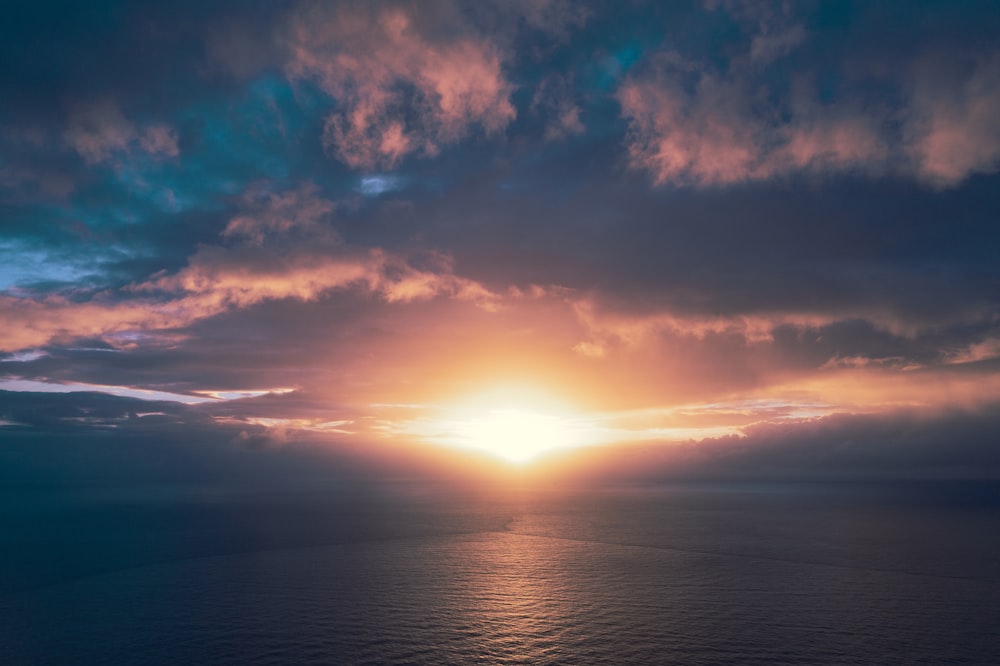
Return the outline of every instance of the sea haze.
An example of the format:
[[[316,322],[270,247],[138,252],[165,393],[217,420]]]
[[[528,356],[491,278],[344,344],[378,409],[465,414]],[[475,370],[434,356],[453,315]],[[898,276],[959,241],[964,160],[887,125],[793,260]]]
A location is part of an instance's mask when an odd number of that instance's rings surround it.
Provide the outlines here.
[[[1000,508],[995,484],[918,483],[892,486],[630,486],[536,490],[512,487],[489,494],[430,484],[388,484],[380,488],[281,492],[73,486],[5,489],[0,556],[0,638],[4,664],[353,663],[418,664],[461,663],[517,664],[994,663],[1000,660]]]

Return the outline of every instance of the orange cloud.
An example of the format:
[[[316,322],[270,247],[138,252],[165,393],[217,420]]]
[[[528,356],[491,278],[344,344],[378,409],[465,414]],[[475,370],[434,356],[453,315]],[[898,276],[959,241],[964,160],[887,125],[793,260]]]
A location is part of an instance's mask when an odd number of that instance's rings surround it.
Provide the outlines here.
[[[313,302],[333,290],[355,289],[373,293],[389,304],[443,297],[469,302],[486,309],[497,309],[502,298],[477,282],[446,272],[415,269],[403,257],[380,250],[334,256],[301,252],[275,256],[253,253],[251,248],[230,249],[214,247],[204,249],[192,258],[190,264],[176,274],[161,276],[132,286],[122,295],[103,294],[88,302],[79,303],[57,295],[36,299],[0,295],[0,350],[11,351],[44,345],[52,339],[100,336],[125,331],[150,331],[182,327],[232,309],[249,307],[263,302],[287,299]],[[146,298],[135,294],[157,294]],[[127,300],[113,300],[124,296]]]
[[[897,368],[872,364],[859,367],[832,368],[822,372],[775,383],[759,390],[754,394],[763,398],[820,403],[830,405],[830,411],[861,413],[882,411],[900,407],[917,407],[930,410],[947,409],[970,409],[997,401],[1000,397],[1000,375],[957,372],[948,367],[913,369]]]
[[[194,322],[230,310],[278,300],[314,301],[335,290],[358,290],[376,295],[385,303],[404,303],[441,297],[469,302],[488,311],[498,309],[503,297],[473,280],[455,275],[450,257],[442,253],[421,256],[421,268],[415,267],[407,256],[378,248],[364,249],[347,247],[326,220],[335,208],[334,203],[319,196],[311,183],[283,193],[271,193],[260,183],[243,195],[244,212],[230,220],[221,235],[236,242],[230,246],[202,246],[189,260],[187,266],[172,274],[158,274],[115,293],[107,291],[83,302],[56,295],[39,298],[0,295],[0,350],[15,350],[43,345],[53,339],[104,336],[127,331],[150,331],[184,327]]]
[[[10,351],[40,346],[54,339],[99,336],[107,333],[128,330],[165,329],[188,323],[188,319],[169,308],[161,308],[147,301],[138,301],[118,303],[103,299],[82,303],[78,303],[60,296],[52,296],[36,299],[0,295],[0,349]]]
[[[835,313],[776,313],[768,315],[746,315],[714,316],[695,313],[683,314],[663,310],[634,314],[623,314],[604,307],[594,297],[584,296],[572,300],[574,312],[588,335],[588,339],[581,341],[575,349],[586,356],[603,357],[611,347],[634,347],[644,344],[664,333],[703,339],[707,334],[731,334],[740,336],[750,343],[770,341],[774,330],[782,325],[803,328],[818,328],[843,318]]]

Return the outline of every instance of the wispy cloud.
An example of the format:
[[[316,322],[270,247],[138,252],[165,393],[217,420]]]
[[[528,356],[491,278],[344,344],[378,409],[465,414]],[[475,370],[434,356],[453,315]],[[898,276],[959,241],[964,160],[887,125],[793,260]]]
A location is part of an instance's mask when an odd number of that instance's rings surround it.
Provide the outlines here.
[[[245,212],[233,218],[221,233],[234,244],[202,246],[178,272],[158,274],[116,292],[107,290],[84,300],[51,293],[40,297],[0,295],[0,349],[11,351],[43,345],[55,339],[69,340],[80,337],[98,337],[125,331],[144,332],[179,328],[226,311],[278,300],[314,301],[334,290],[357,290],[376,295],[387,303],[404,303],[441,296],[471,302],[488,310],[497,307],[501,297],[477,282],[454,274],[451,259],[444,253],[424,253],[417,268],[406,255],[375,248],[345,246],[328,220],[336,205],[318,195],[315,187],[307,184],[286,192],[274,193],[259,183],[242,196]]]

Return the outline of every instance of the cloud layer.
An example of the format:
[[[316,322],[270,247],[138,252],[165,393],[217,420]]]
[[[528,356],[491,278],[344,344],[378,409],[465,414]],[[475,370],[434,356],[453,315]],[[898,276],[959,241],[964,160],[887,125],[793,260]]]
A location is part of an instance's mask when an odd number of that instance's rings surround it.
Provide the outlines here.
[[[995,468],[987,436],[996,426],[984,413],[1000,399],[1000,234],[996,218],[1000,160],[1000,14],[991,3],[922,2],[903,6],[736,2],[630,3],[392,1],[372,2],[234,4],[68,8],[61,22],[27,7],[3,26],[0,128],[0,388],[6,387],[0,433],[54,442],[76,429],[90,438],[222,440],[241,456],[305,445],[390,457],[431,450],[429,428],[465,397],[499,386],[524,386],[561,396],[601,442],[640,447],[600,449],[610,475],[617,455],[640,450],[652,477],[668,466],[721,475],[728,461],[792,476],[836,462],[847,476],[920,468],[920,474],[964,474],[980,460],[987,475]],[[950,459],[943,433],[950,427],[968,437]],[[33,393],[85,388],[136,404],[91,395]],[[164,405],[166,395],[204,406]],[[925,443],[917,423],[940,435]]]
[[[663,51],[651,56],[642,69],[631,75],[616,93],[629,124],[628,153],[630,165],[648,172],[656,184],[722,185],[771,179],[797,173],[864,173],[871,176],[909,174],[938,187],[953,186],[974,174],[994,172],[1000,164],[1000,142],[993,119],[1000,110],[997,80],[1000,70],[997,52],[964,59],[948,52],[922,55],[900,64],[904,76],[888,72],[848,85],[832,100],[823,100],[819,83],[808,72],[777,85],[773,72],[806,37],[800,25],[773,36],[760,27],[748,46],[750,51],[737,54],[722,68],[686,58],[676,51]],[[872,100],[865,89],[875,84],[894,93],[886,100]]]

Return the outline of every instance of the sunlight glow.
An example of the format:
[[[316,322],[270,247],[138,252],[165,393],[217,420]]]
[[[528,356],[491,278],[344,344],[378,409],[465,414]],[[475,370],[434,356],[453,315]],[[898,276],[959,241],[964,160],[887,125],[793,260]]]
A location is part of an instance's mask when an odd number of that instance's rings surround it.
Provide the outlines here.
[[[592,444],[594,439],[593,425],[563,402],[544,392],[530,387],[517,385],[497,387],[472,395],[441,409],[441,416],[424,422],[420,429],[422,438],[457,448],[480,451],[514,464],[524,464],[546,452]]]
[[[555,416],[513,409],[495,409],[478,418],[457,423],[456,434],[471,448],[482,450],[511,462],[520,463],[528,461],[543,451],[574,446],[572,427],[566,420]]]
[[[806,401],[764,397],[629,410],[591,410],[584,412],[550,393],[523,385],[508,385],[464,396],[457,400],[423,403],[372,403],[382,413],[373,419],[372,430],[382,437],[412,439],[428,444],[479,452],[515,465],[527,465],[551,453],[605,445],[650,443],[667,446],[723,437],[743,438],[748,428],[765,423],[775,424],[814,419],[831,414],[835,406],[816,399]]]

